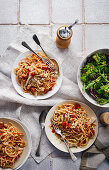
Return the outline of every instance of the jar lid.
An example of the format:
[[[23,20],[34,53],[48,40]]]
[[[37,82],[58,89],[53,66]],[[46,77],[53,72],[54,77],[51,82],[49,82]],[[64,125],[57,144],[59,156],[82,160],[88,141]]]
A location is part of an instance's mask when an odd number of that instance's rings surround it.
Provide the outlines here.
[[[61,27],[59,30],[59,35],[63,38],[67,38],[71,35],[71,31],[72,30],[68,29],[68,27]]]
[[[64,25],[66,26],[63,26],[59,27],[57,31],[57,35],[62,39],[64,40],[69,39],[72,37],[72,30],[68,29],[68,26]]]

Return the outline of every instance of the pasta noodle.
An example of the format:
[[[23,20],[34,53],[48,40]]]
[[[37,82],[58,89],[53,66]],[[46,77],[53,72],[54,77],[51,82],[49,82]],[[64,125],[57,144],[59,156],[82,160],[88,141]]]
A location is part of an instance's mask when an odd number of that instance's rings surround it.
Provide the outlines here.
[[[71,147],[83,147],[87,145],[90,138],[93,138],[95,134],[95,129],[93,128],[97,125],[93,122],[95,122],[95,118],[94,117],[90,118],[89,119],[85,110],[80,104],[76,103],[75,105],[73,104],[66,104],[68,103],[60,105],[59,105],[55,111],[51,120],[51,122],[50,129],[51,127],[53,134],[54,132],[56,136],[62,140],[60,135],[56,134],[54,128],[53,129],[53,124],[54,124],[61,130],[62,134],[64,137],[66,141],[70,148]]]
[[[56,84],[56,79],[58,78],[58,74],[54,71],[51,71],[51,69],[47,67],[47,66],[39,57],[34,54],[32,54],[23,59],[19,62],[19,65],[14,71],[16,75],[16,78],[17,82],[22,88],[25,93],[29,93],[36,96],[45,94],[49,91],[53,89],[53,88]],[[38,53],[40,56],[45,57],[47,57],[43,55],[45,54],[39,53]]]
[[[25,143],[21,137],[23,136],[23,133],[19,132],[17,128],[12,124],[11,123],[7,124],[3,123],[5,122],[0,122],[0,167],[5,168],[13,168],[14,166],[15,161],[19,158],[23,151],[25,146]]]

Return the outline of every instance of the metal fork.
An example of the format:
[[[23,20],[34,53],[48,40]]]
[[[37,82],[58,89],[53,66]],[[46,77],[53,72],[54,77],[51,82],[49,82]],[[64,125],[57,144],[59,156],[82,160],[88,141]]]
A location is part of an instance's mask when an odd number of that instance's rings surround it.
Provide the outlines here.
[[[56,133],[60,135],[62,138],[67,148],[67,149],[70,154],[72,160],[75,161],[77,160],[76,156],[73,154],[69,147],[62,134],[60,129],[52,122],[53,127]]]
[[[51,62],[49,60],[51,59],[44,58],[40,56],[33,50],[32,49],[24,40],[22,43],[22,45],[28,49],[40,58],[48,67],[49,68],[53,71],[55,71],[55,69],[51,66]]]
[[[49,58],[48,54],[45,51],[42,46],[38,38],[38,36],[36,34],[33,35],[33,39],[37,43],[37,45],[39,45],[42,50],[45,54],[47,58],[49,60],[48,62],[53,65],[53,67],[55,70],[58,70],[58,68],[55,66],[55,64],[53,64],[53,61],[55,61],[55,63],[57,63],[56,60],[52,59]],[[52,62],[51,62],[52,61]],[[58,65],[58,64],[57,64]],[[59,72],[59,71],[58,72]]]

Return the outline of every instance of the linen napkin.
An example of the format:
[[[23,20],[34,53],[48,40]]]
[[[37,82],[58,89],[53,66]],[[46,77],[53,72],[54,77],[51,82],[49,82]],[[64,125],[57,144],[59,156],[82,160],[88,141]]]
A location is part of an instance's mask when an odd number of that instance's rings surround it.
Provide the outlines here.
[[[19,117],[19,118],[28,128],[31,134],[32,140],[32,148],[31,155],[38,164],[41,161],[52,152],[56,149],[55,148],[49,141],[46,136],[45,131],[46,130],[43,130],[42,137],[41,136],[40,151],[40,157],[35,156],[38,145],[40,137],[41,132],[41,128],[39,124],[39,119],[40,111],[41,113],[44,109],[47,113],[50,108],[46,107],[39,107],[27,106],[23,105],[20,112]]]
[[[66,100],[78,100],[86,103],[89,104],[89,102],[85,100],[81,94],[77,84],[76,76],[77,74],[77,69],[80,62],[82,58],[80,53],[77,56],[76,51],[74,54],[74,48],[73,51],[71,46],[67,49],[62,50],[57,48],[56,45],[55,40],[52,40],[48,35],[40,34],[36,33],[33,29],[31,29],[27,26],[25,26],[18,35],[17,40],[15,41],[11,44],[9,46],[5,52],[0,58],[0,104],[3,105],[1,112],[3,117],[7,116],[10,117],[14,117],[18,118],[26,124],[29,129],[32,136],[32,143],[33,147],[31,153],[33,158],[38,162],[42,161],[42,160],[54,150],[54,148],[49,142],[44,133],[42,137],[41,150],[41,157],[35,157],[35,152],[38,145],[40,133],[40,126],[38,122],[39,115],[44,107],[44,108],[48,109],[51,108],[47,106],[52,106],[57,103]],[[37,34],[39,38],[44,49],[50,53],[52,53],[61,64],[63,69],[63,81],[61,87],[57,93],[51,97],[45,100],[33,100],[27,99],[19,95],[14,88],[11,81],[11,72],[13,64],[16,59],[20,53],[25,52],[26,50],[21,44],[22,41],[26,41],[33,49],[40,49],[32,39],[33,33]],[[94,106],[90,104],[91,105],[89,106],[94,108]],[[12,107],[13,105],[14,109],[13,111]],[[11,112],[12,109],[12,114]]]
[[[47,35],[41,34],[37,34],[39,38],[44,49],[49,52],[53,54],[56,58],[62,65],[63,71],[64,77],[63,75],[63,80],[62,85],[58,92],[54,95],[48,99],[44,100],[33,100],[27,99],[19,95],[14,88],[11,81],[11,73],[13,64],[16,59],[21,52],[25,52],[26,50],[21,44],[22,41],[26,41],[33,49],[39,49],[38,45],[32,40],[32,37],[35,32],[28,27],[24,28],[25,29],[22,29],[21,33],[19,33],[16,41],[11,44],[10,45],[0,59],[0,100],[14,102],[28,105],[39,106],[52,106],[58,102],[62,101],[66,99],[83,100],[84,102],[84,99],[81,94],[76,81],[77,69],[81,59],[82,59],[79,54],[78,56],[72,52],[72,51],[71,47],[70,49],[61,50],[56,47],[56,43]]]
[[[5,52],[0,58],[0,105],[3,105],[3,107],[0,107],[0,116],[7,117],[14,117],[18,118],[28,126],[32,137],[32,150],[31,154],[34,159],[38,162],[42,161],[42,160],[54,150],[54,148],[51,144],[46,137],[45,133],[44,132],[42,136],[41,151],[41,155],[42,156],[38,157],[35,156],[35,152],[39,142],[40,130],[40,126],[38,122],[39,116],[44,106],[47,109],[48,106],[52,106],[57,103],[67,99],[84,100],[79,90],[76,79],[76,75],[77,69],[81,59],[80,55],[77,56],[72,50],[72,48],[61,50],[56,47],[55,41],[54,41],[47,35],[45,35],[41,33],[39,34],[34,31],[34,29],[32,29],[28,26],[25,27],[20,31],[17,38],[12,44],[11,43]],[[30,100],[23,97],[18,94],[14,88],[11,81],[11,73],[13,64],[16,59],[20,53],[25,52],[26,50],[21,44],[22,41],[26,41],[33,49],[40,49],[32,39],[33,34],[37,34],[42,45],[44,49],[55,56],[58,61],[62,64],[64,77],[63,75],[63,81],[61,87],[57,93],[48,99],[44,100]],[[14,108],[14,115],[13,112],[13,106]],[[20,115],[20,111],[21,109],[21,113]],[[12,114],[11,112],[12,109]]]
[[[94,145],[84,152],[83,151],[81,162],[80,170],[96,170],[97,166],[98,168],[99,166],[103,161],[106,157],[109,161],[109,126],[106,126],[102,124],[101,123],[99,118],[101,113],[105,112],[109,112],[109,108],[104,108],[106,109],[102,109],[98,110],[96,114],[98,118],[99,127],[98,136],[94,144]]]

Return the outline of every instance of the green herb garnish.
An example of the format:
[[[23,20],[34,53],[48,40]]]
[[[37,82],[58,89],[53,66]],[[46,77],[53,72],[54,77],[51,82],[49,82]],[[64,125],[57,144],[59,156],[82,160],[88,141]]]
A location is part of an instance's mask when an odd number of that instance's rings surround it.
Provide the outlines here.
[[[85,92],[85,91],[96,100],[98,104],[103,105],[107,103],[109,103],[109,55],[105,55],[104,53],[97,53],[92,56],[88,58],[84,66],[81,71],[81,76],[80,78],[83,83],[83,92]]]

